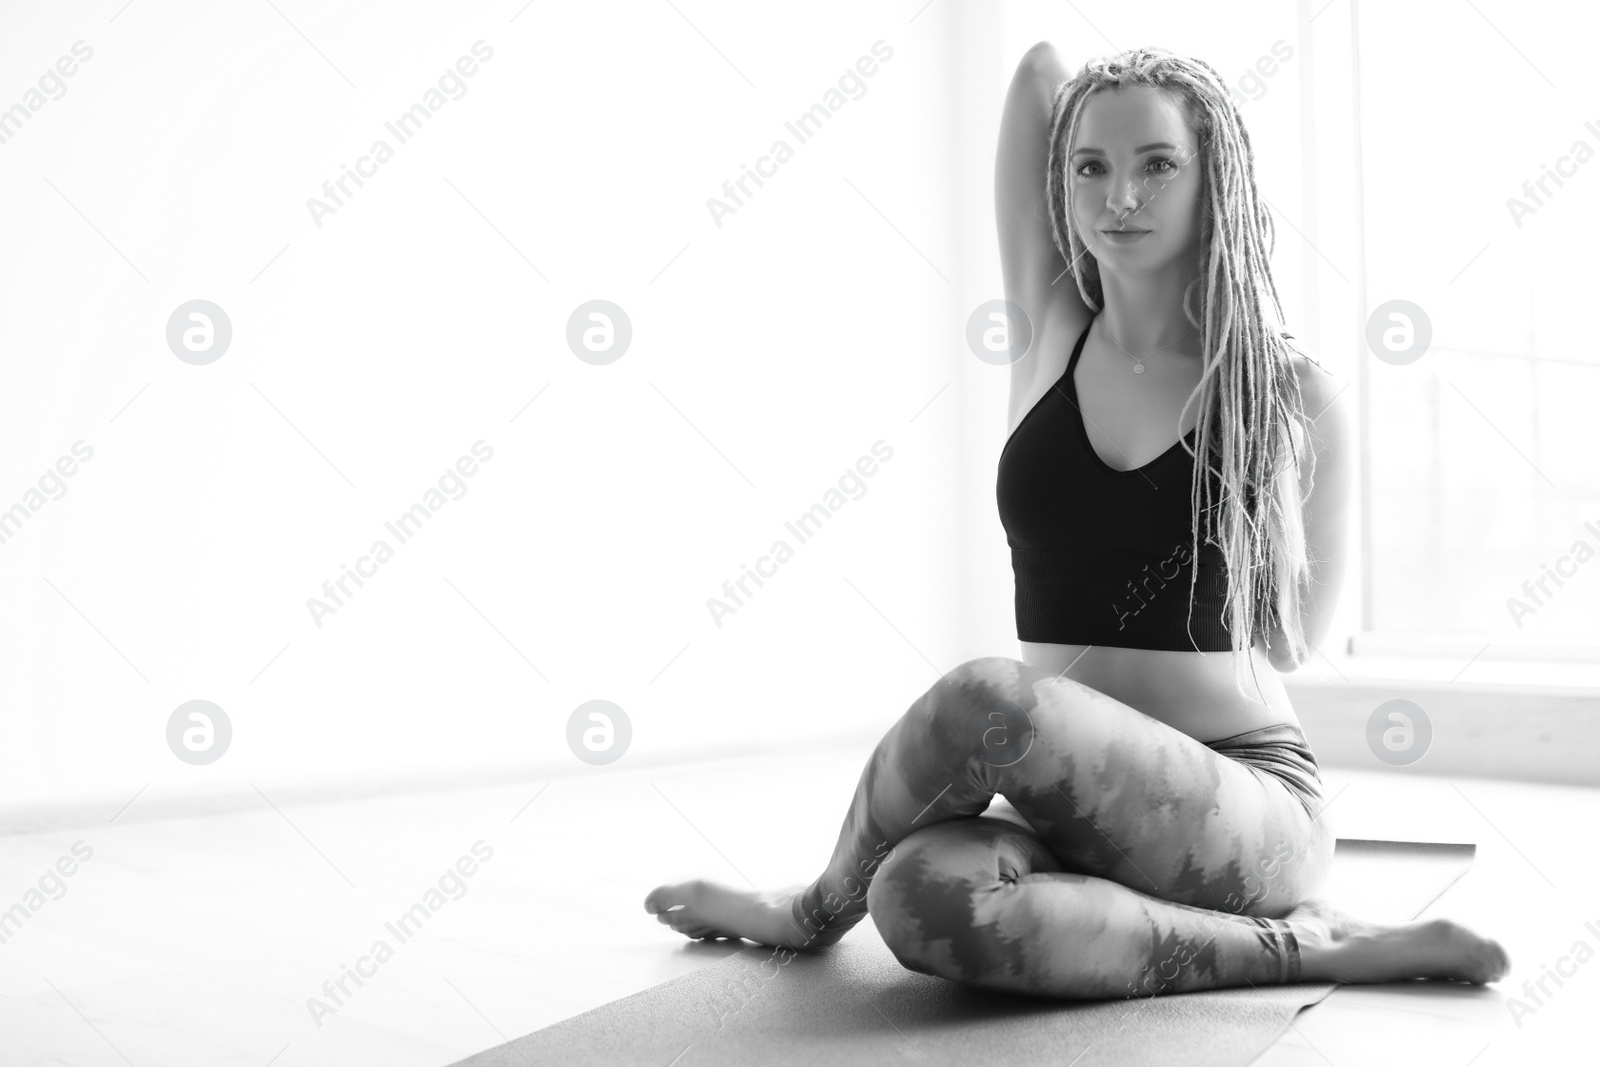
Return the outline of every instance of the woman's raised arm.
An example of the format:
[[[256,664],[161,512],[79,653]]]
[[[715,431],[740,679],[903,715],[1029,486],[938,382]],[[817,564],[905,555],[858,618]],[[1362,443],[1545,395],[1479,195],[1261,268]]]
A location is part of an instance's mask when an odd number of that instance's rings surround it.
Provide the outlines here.
[[[1046,187],[1052,101],[1056,89],[1068,76],[1055,48],[1043,40],[1024,53],[1009,87],[1001,123],[995,171],[996,214],[1005,297],[1023,308],[1037,333],[1052,305],[1070,316],[1069,326],[1075,334],[1091,315],[1065,271],[1067,265],[1052,241]],[[1015,407],[1029,393],[1039,362],[1032,354],[1012,365],[1012,402]]]

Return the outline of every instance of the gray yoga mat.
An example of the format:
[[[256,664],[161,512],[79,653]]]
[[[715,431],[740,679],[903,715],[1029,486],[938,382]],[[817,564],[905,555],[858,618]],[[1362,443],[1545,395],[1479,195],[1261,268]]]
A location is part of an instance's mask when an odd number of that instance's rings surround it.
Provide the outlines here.
[[[892,955],[868,920],[833,947],[776,965],[771,948],[751,946],[717,963],[464,1059],[452,1067],[527,1067],[531,1064],[592,1064],[687,1067],[763,1064],[1004,1063],[1009,1066],[1183,1063],[1187,1067],[1236,1067],[1250,1063],[1279,1037],[1298,1011],[1325,998],[1336,986],[1326,983],[1221,990],[1106,1002],[1055,1002],[983,992],[905,969]],[[1475,845],[1340,839],[1324,897],[1361,918],[1400,923],[1414,918],[1464,874],[1474,861]]]

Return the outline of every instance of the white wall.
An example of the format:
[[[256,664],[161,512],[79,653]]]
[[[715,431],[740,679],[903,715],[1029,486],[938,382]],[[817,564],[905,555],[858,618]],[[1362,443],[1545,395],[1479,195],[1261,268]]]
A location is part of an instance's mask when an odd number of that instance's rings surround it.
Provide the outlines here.
[[[2,146],[7,235],[0,313],[7,387],[0,399],[0,506],[12,505],[79,439],[94,455],[0,547],[3,803],[301,777],[488,764],[570,763],[564,725],[579,702],[609,698],[632,717],[632,759],[884,726],[943,670],[973,653],[958,635],[955,457],[960,454],[960,388],[944,390],[963,362],[948,279],[954,270],[945,15],[842,4],[757,14],[738,4],[639,4],[279,5],[294,27],[267,5],[136,4],[124,11],[13,6],[0,37],[0,103],[10,104],[80,38],[94,55]],[[425,528],[319,628],[305,604],[480,439],[494,454]],[[719,630],[705,604],[881,440],[894,452],[851,501]],[[481,38],[494,56],[319,229],[305,204]],[[607,367],[578,361],[563,340],[569,313],[596,296],[621,304],[634,324],[632,348]],[[207,367],[181,363],[164,343],[167,316],[196,296],[219,303],[234,323],[231,349]],[[181,764],[164,741],[168,715],[193,697],[217,702],[235,727],[230,751],[208,767]],[[784,131],[881,40],[894,52],[808,144]],[[705,203],[781,137],[795,154],[719,229]]]

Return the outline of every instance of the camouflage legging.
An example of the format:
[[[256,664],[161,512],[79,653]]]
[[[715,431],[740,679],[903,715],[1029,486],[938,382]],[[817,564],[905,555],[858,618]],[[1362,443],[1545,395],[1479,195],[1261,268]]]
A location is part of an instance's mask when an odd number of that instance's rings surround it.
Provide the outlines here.
[[[1317,816],[1324,804],[1316,766],[1298,726],[1283,724],[1205,744],[1087,686],[1009,658],[971,660],[943,677],[890,728],[864,769],[827,870],[796,899],[791,918],[809,947],[832,943],[869,912],[888,946],[906,967],[976,986],[1059,998],[1100,999],[1300,980],[1299,946],[1283,916],[1320,886],[1332,859],[1333,835]]]

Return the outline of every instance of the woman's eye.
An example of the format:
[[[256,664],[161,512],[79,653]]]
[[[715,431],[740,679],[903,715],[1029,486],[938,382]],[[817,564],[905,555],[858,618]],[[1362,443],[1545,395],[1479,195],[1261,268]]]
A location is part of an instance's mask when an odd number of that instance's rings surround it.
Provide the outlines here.
[[[1159,172],[1169,176],[1176,173],[1180,169],[1171,159],[1160,157],[1151,160],[1147,167],[1159,168]],[[1085,178],[1094,176],[1095,171],[1091,171],[1091,168],[1100,168],[1100,163],[1092,160],[1078,166],[1075,172],[1077,176]]]

